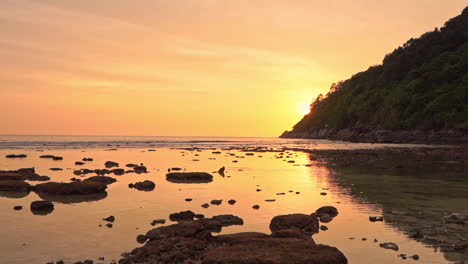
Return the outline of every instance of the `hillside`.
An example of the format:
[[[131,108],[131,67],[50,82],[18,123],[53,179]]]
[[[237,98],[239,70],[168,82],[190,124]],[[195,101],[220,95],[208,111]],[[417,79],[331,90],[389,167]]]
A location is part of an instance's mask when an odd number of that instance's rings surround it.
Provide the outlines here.
[[[409,40],[386,56],[381,65],[371,67],[366,71],[356,74],[349,79],[332,85],[330,91],[325,95],[319,95],[311,105],[310,113],[294,126],[292,131],[287,131],[280,137],[299,138],[325,138],[358,141],[381,142],[425,142],[466,141],[468,126],[468,6],[461,14],[445,23],[444,27],[424,34],[418,38]]]

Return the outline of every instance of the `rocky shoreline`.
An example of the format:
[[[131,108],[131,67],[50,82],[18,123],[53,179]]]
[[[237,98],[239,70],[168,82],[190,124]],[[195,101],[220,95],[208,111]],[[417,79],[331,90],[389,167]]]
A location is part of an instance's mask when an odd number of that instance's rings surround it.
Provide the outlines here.
[[[321,139],[325,139],[345,141],[355,142],[376,143],[414,143],[437,144],[468,144],[468,131],[462,129],[458,130],[453,129],[449,130],[428,131],[413,129],[415,130],[375,130],[359,128],[348,128],[336,131],[336,130],[323,128],[325,129],[304,132],[292,131],[285,131],[279,138]]]

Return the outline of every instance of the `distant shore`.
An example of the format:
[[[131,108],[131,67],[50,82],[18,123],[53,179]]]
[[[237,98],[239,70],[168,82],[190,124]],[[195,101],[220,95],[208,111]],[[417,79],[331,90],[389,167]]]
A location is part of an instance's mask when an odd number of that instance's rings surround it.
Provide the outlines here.
[[[358,128],[349,128],[336,131],[328,128],[308,132],[286,131],[279,138],[291,138],[314,139],[321,139],[338,140],[354,142],[377,143],[413,143],[436,144],[468,144],[468,131],[464,130],[457,130],[453,129],[447,130],[430,131],[416,130],[374,130]]]

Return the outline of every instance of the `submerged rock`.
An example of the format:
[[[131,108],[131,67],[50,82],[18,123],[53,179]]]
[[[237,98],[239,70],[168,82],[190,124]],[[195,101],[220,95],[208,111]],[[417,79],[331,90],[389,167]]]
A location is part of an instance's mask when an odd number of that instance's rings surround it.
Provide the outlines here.
[[[178,183],[207,183],[213,181],[213,177],[211,174],[204,172],[173,172],[166,174],[166,180],[171,182]]]

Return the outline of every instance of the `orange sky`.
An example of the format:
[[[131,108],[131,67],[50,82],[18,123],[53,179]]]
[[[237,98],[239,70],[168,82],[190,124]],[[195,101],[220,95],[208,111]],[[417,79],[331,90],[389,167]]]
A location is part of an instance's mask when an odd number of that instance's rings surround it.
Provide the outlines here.
[[[467,0],[348,0],[140,0],[136,1],[122,0],[1,0],[0,6],[0,134],[136,135],[173,136],[277,136],[297,122],[302,116],[307,105],[320,93],[327,93],[331,83],[348,78],[353,74],[381,62],[383,56],[408,39],[442,26],[445,21],[459,14],[467,4]]]

